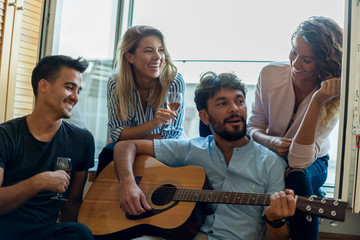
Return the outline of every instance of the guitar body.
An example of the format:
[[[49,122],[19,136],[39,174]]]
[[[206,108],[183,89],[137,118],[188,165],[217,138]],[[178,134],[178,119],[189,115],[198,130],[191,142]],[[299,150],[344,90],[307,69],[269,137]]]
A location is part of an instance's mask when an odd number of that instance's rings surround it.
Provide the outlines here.
[[[142,155],[135,158],[134,171],[135,180],[144,193],[152,209],[139,216],[128,216],[120,207],[120,188],[112,162],[105,168],[97,178],[89,190],[79,211],[78,221],[88,226],[94,235],[96,239],[132,239],[144,235],[161,236],[167,239],[192,239],[199,229],[206,215],[212,213],[205,203],[239,204],[268,206],[270,202],[270,194],[228,192],[202,189],[209,189],[205,172],[201,167],[192,166],[173,168],[168,167],[148,155]],[[344,222],[347,203],[334,199],[321,199],[314,197],[307,198],[295,195],[297,209],[308,214]]]
[[[141,155],[136,158],[134,166],[134,175],[139,187],[141,188],[153,210],[138,217],[128,216],[125,213],[120,207],[119,199],[120,193],[120,187],[114,170],[113,163],[109,164],[96,179],[89,190],[83,202],[79,212],[78,221],[88,226],[94,235],[96,239],[130,239],[144,235],[162,236],[167,239],[191,239],[198,231],[205,217],[208,212],[201,203],[191,202],[181,202],[164,199],[160,200],[155,197],[157,194],[156,190],[163,187],[178,188],[203,189],[206,184],[206,174],[202,168],[194,166],[175,168],[171,168],[166,166],[154,158],[145,155]]]

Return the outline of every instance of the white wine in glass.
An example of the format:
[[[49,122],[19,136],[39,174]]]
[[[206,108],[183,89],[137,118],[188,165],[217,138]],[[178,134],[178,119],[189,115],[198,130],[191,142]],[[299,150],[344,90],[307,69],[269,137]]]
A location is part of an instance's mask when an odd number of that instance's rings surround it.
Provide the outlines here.
[[[179,110],[182,103],[182,93],[180,92],[168,92],[167,99],[166,104],[167,102],[167,108],[172,111],[175,112],[176,112]],[[170,123],[169,124],[164,130],[176,130],[172,121],[172,119],[170,119]]]
[[[58,157],[54,168],[55,172],[57,170],[63,170],[69,174],[70,175],[72,167],[71,160],[70,158],[64,157]],[[56,193],[58,194],[50,199],[53,199],[67,201],[67,199],[61,194],[63,193]]]

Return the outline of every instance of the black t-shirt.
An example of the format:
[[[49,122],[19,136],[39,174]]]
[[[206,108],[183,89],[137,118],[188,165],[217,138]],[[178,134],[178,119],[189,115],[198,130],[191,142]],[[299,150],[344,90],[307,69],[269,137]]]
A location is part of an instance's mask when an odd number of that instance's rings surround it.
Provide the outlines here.
[[[71,158],[72,164],[72,172],[86,170],[94,166],[94,140],[92,135],[88,130],[79,128],[70,123],[63,121],[61,126],[57,132],[49,142],[42,142],[33,137],[27,126],[26,117],[16,118],[0,125],[0,167],[4,169],[3,187],[13,185],[19,182],[27,179],[39,173],[46,171],[53,171],[57,157],[67,157]],[[57,194],[49,191],[43,191],[17,209],[8,214],[0,216],[0,220],[6,220],[8,215],[13,215],[19,217],[29,218],[31,221],[47,223],[56,221],[59,211],[62,207],[64,202],[59,200],[52,200],[51,197]]]

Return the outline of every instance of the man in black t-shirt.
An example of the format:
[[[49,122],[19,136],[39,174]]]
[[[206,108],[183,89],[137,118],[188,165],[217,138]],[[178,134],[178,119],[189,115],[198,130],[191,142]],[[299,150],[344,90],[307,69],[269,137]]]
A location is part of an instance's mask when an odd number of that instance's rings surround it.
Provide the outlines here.
[[[88,168],[93,167],[94,145],[94,139],[89,131],[61,120],[71,116],[71,111],[78,101],[79,93],[81,89],[81,73],[85,71],[88,65],[87,61],[80,58],[76,59],[66,56],[49,56],[40,60],[32,74],[32,86],[36,99],[34,111],[29,115],[0,124],[0,240],[15,239],[43,240],[70,239],[93,239],[91,232],[85,225],[76,222],[78,211],[82,201],[83,188],[87,178]],[[62,170],[53,171],[57,157],[67,157],[72,159],[72,169],[70,175]],[[63,193],[68,201],[52,199],[57,193]],[[58,218],[61,223],[56,223]]]

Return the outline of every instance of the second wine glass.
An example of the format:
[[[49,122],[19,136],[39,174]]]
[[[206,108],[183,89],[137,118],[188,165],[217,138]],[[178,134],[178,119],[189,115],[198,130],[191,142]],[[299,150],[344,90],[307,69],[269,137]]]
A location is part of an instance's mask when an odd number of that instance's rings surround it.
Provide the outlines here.
[[[182,103],[182,93],[180,92],[168,92],[167,99],[166,104],[167,102],[167,108],[172,111],[175,112],[176,112],[179,110]],[[176,130],[174,126],[174,124],[172,120],[170,118],[170,122],[169,125],[163,130]]]

